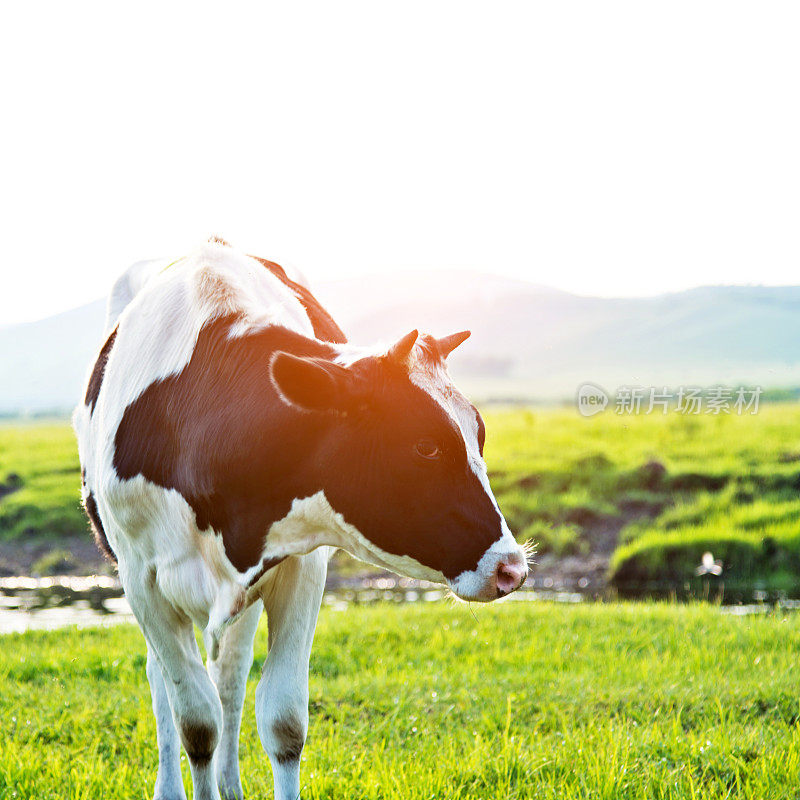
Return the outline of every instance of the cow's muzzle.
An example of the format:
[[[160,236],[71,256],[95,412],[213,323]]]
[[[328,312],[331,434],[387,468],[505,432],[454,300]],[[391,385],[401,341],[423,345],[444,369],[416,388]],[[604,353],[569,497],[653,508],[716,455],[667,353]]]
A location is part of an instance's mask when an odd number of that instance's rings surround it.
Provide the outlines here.
[[[508,595],[522,586],[528,575],[527,553],[511,538],[510,544],[504,536],[484,554],[475,570],[465,572],[449,582],[450,589],[461,599],[470,601],[489,602]]]

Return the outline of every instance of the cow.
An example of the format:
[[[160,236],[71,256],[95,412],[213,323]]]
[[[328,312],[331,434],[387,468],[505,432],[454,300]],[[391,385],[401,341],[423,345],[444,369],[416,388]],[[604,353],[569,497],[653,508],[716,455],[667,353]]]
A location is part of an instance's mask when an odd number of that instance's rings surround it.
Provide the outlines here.
[[[439,338],[413,331],[387,347],[354,347],[305,284],[276,264],[241,252],[214,238],[189,255],[172,262],[139,262],[122,275],[110,294],[104,342],[88,376],[85,394],[74,415],[82,472],[82,501],[100,547],[115,563],[129,604],[144,634],[159,756],[155,800],[185,798],[180,769],[181,745],[188,757],[196,799],[243,798],[237,754],[246,679],[253,660],[253,639],[263,609],[268,621],[268,652],[255,698],[258,734],[272,764],[276,799],[295,800],[299,793],[300,758],[307,734],[309,657],[330,557],[339,548],[379,568],[444,585],[463,600],[490,601],[516,590],[528,574],[526,550],[515,541],[492,494],[483,457],[485,430],[481,415],[454,386],[446,370],[446,357],[470,335],[467,331]],[[206,669],[195,639],[195,626],[201,631],[207,655]]]

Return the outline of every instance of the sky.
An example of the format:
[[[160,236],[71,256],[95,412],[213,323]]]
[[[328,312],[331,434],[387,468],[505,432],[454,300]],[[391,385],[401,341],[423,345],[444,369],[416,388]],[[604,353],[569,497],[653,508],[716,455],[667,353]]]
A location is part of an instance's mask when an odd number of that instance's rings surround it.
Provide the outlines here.
[[[523,278],[579,293],[609,296],[653,294],[704,284],[800,284],[800,5],[784,2],[472,2],[351,3],[14,3],[0,11],[0,93],[4,121],[0,129],[0,231],[3,241],[0,325],[37,319],[103,296],[119,272],[137,259],[182,256],[213,233],[252,253],[299,268],[313,281],[403,270],[463,268]]]

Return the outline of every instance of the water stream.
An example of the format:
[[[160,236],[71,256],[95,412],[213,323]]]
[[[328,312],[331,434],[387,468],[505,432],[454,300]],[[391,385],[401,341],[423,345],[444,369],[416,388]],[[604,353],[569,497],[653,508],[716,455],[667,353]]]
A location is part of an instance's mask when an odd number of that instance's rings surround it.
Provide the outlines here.
[[[43,578],[20,577],[0,578],[0,634],[57,628],[74,625],[80,627],[115,624],[135,621],[118,579],[107,576],[62,576]],[[353,604],[436,602],[446,599],[447,593],[438,585],[424,581],[393,577],[333,579],[326,588],[322,604],[341,611]],[[765,592],[754,592],[753,602],[720,605],[721,613],[743,616],[800,610],[800,599],[769,598]],[[530,583],[501,602],[527,602],[546,601],[564,603],[578,603],[592,598],[580,592],[535,587],[534,581],[529,579]]]
[[[105,576],[91,576],[85,577],[63,576],[46,578],[0,578],[0,634],[41,629],[53,629],[74,625],[79,627],[133,622],[134,618],[117,578]],[[341,611],[352,604],[434,602],[445,600],[447,594],[440,586],[424,581],[391,577],[339,579],[328,583],[322,604]],[[571,603],[580,602],[585,598],[578,592],[537,590],[527,587],[509,597],[507,601],[537,601],[546,600]]]

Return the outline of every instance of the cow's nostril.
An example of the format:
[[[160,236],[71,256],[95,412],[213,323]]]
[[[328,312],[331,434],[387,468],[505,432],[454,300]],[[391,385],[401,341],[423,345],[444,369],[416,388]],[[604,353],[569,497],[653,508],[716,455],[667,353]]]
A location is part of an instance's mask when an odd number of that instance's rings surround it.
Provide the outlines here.
[[[504,596],[518,589],[524,581],[527,574],[527,569],[525,564],[513,563],[501,563],[498,566],[496,572],[496,585],[498,596]]]

